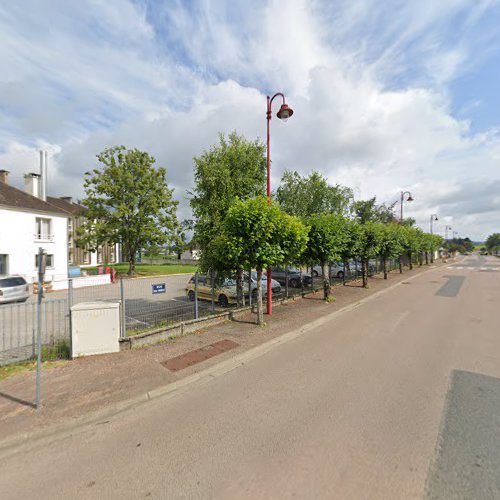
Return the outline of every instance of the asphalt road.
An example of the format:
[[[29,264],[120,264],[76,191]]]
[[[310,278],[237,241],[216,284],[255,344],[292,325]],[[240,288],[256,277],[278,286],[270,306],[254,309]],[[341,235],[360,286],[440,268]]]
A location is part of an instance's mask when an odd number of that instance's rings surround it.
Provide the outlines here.
[[[153,400],[147,405],[42,448],[12,456],[0,463],[0,489],[2,498],[290,498],[393,499],[419,498],[500,499],[500,335],[499,324],[500,282],[499,259],[472,257],[455,265],[434,269],[327,321],[320,326],[207,383],[194,385],[172,398]]]

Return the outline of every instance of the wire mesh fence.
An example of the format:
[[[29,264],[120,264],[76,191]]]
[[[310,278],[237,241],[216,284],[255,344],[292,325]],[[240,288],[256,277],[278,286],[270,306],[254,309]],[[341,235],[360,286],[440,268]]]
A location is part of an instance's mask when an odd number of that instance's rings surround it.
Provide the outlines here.
[[[32,302],[13,304],[4,304],[0,306],[0,365],[23,361],[36,358],[37,352],[37,304],[33,301]],[[53,299],[42,303],[41,317],[42,355],[42,360],[51,360],[69,357],[70,351],[69,316],[68,303],[66,299]]]
[[[243,297],[238,302],[236,280],[234,276],[217,277],[200,274],[196,276],[190,274],[136,278],[123,278],[112,281],[110,276],[89,277],[85,280],[69,279],[57,282],[50,292],[44,295],[42,306],[43,325],[42,330],[43,355],[46,360],[70,356],[70,306],[83,302],[108,301],[121,303],[121,336],[124,337],[148,332],[227,310],[238,305],[255,305],[257,294],[257,276],[255,271],[244,273]],[[36,295],[32,295],[26,304],[0,305],[0,364],[27,359],[36,355]],[[313,290],[318,291],[323,290],[324,282],[321,266],[311,266],[307,268],[286,267],[273,269],[271,282],[273,301],[277,301]],[[341,285],[361,278],[362,266],[359,260],[354,259],[348,262],[332,263],[328,266],[327,276],[332,286]],[[372,276],[383,271],[383,263],[380,258],[368,261],[367,274]],[[399,261],[391,260],[386,262],[387,272],[399,269]],[[265,302],[267,298],[267,277],[264,273],[262,283],[262,297]]]

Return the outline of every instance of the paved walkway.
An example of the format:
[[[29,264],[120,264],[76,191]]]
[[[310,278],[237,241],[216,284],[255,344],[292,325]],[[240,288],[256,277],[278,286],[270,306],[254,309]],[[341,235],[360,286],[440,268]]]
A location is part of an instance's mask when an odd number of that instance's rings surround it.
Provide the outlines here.
[[[255,315],[250,313],[244,318],[237,321],[227,322],[166,343],[134,351],[126,351],[115,354],[95,356],[62,362],[59,366],[42,370],[42,409],[37,413],[33,408],[35,389],[35,372],[23,373],[0,382],[0,445],[21,433],[29,433],[57,423],[61,423],[130,399],[183,378],[290,331],[306,325],[323,315],[360,300],[394,284],[427,270],[429,266],[417,267],[412,271],[406,271],[402,276],[397,272],[390,273],[388,281],[379,276],[370,279],[370,289],[362,289],[360,282],[334,287],[335,302],[329,305],[324,302],[320,293],[274,308],[272,317],[266,317],[267,325],[261,328],[255,325]],[[194,350],[204,348],[222,340],[234,341],[238,346],[174,373],[164,366],[167,361]]]

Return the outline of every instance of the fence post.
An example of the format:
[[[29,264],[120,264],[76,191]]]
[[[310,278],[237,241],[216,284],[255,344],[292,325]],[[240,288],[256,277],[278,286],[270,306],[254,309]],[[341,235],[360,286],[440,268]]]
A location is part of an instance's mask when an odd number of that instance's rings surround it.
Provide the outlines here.
[[[212,269],[210,270],[211,288],[211,312],[215,314],[215,293],[214,278],[214,274]],[[195,289],[195,303],[196,301],[196,295],[197,291]],[[195,277],[196,282],[197,284],[197,277]]]
[[[121,320],[120,337],[125,339],[126,335],[126,308],[125,299],[124,286],[123,279],[124,278],[120,277],[120,289],[121,311]]]
[[[248,285],[249,289],[249,303],[250,309],[252,306],[252,272],[250,268],[249,273]]]
[[[69,328],[69,340],[70,358],[73,359],[72,340],[72,315],[71,310],[73,303],[73,279],[69,277],[68,282],[68,300]]]
[[[195,291],[194,310],[194,319],[198,319],[198,272],[196,272],[195,275]]]

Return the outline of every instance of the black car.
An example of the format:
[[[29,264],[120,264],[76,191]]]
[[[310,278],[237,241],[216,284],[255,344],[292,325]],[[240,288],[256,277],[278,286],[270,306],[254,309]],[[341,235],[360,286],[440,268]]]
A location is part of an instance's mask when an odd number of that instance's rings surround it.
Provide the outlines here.
[[[286,268],[272,268],[272,279],[278,281],[281,285],[285,286],[288,276],[288,283],[289,287],[294,288],[299,288],[303,285],[308,286],[312,285],[312,279],[311,275],[303,272],[296,268],[288,268],[288,274]]]

